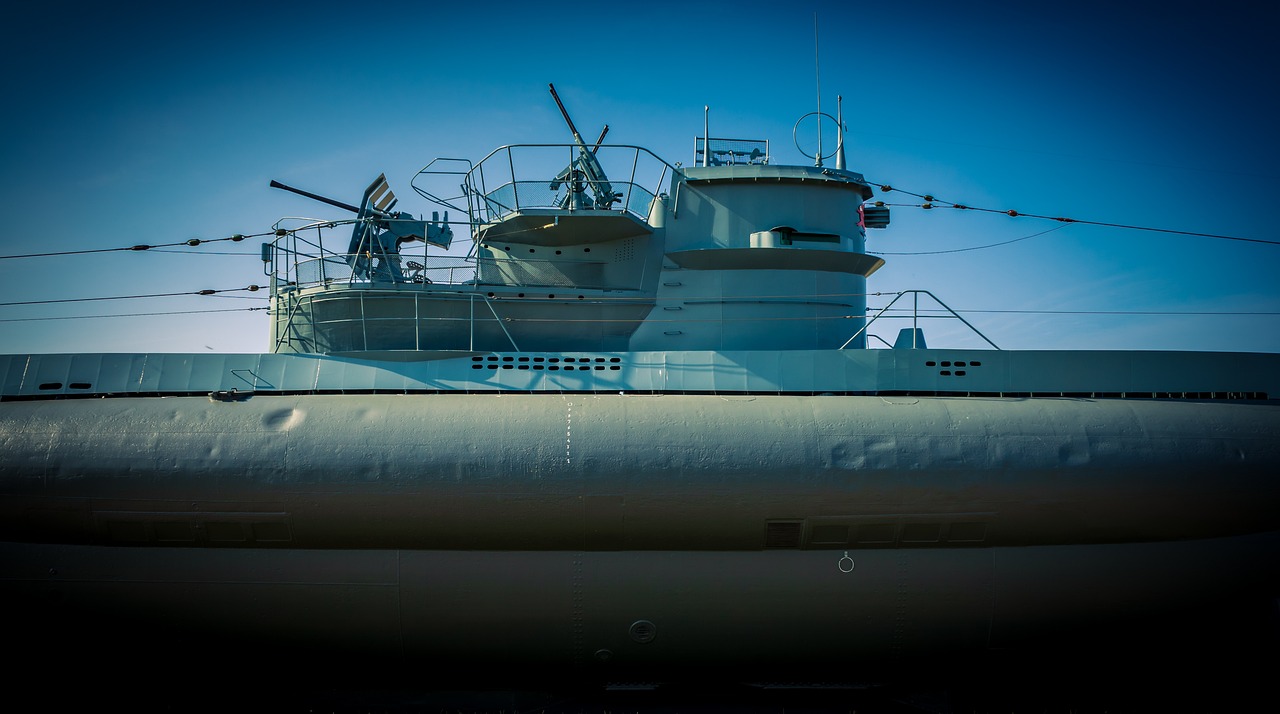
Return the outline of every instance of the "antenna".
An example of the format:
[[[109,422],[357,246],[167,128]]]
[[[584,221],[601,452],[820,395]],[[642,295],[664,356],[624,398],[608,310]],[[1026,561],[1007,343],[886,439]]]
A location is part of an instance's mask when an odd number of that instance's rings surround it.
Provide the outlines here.
[[[842,95],[838,95],[837,100],[837,144],[835,162],[836,160],[836,169],[843,170],[847,169],[844,146],[844,124],[842,114]]]
[[[704,105],[704,133],[703,156],[702,166],[709,166],[709,155],[710,151],[709,146],[709,105]]]
[[[815,50],[815,80],[817,92],[817,126],[818,134],[817,138],[816,167],[823,167],[822,158],[823,154],[822,147],[822,138],[821,121],[822,117],[821,104],[821,94],[820,79],[818,17],[815,11],[814,16]]]
[[[821,97],[818,20],[816,11],[814,17],[815,47],[815,80],[817,92],[817,111],[808,113],[799,118],[793,128],[793,140],[802,155],[815,159],[815,167],[823,167],[823,160],[836,155],[836,168],[844,169],[843,136],[843,122],[842,117],[836,118],[824,113],[821,109]],[[817,150],[813,155],[809,154],[801,147],[798,132],[801,123],[809,116],[817,116]],[[824,155],[823,150],[822,122],[823,116],[837,123],[837,148],[829,155]],[[838,106],[842,105],[842,97],[838,97]],[[838,115],[842,110],[838,109]]]

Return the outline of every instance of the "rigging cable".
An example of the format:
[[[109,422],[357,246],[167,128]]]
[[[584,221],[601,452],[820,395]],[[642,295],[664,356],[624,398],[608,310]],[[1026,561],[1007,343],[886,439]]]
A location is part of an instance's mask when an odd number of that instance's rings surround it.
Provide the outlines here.
[[[276,235],[275,231],[255,234],[235,234],[226,238],[208,239],[193,238],[180,242],[152,245],[144,244],[122,247],[98,249],[94,249],[15,255],[0,256],[0,260],[9,259],[44,257],[130,251],[144,251],[156,248],[168,248],[180,246],[194,247],[207,243],[227,241],[240,242],[248,238]]]
[[[261,289],[259,285],[250,285],[243,288],[228,289],[220,290],[207,289],[196,291],[156,294],[99,297],[75,298],[29,301],[11,302],[0,303],[0,306],[13,306],[47,304],[115,300],[150,298],[173,297],[191,295],[213,295],[226,292],[237,292],[241,291],[256,292]]]
[[[879,184],[880,190],[885,193],[895,191],[922,199],[926,203],[920,204],[888,204],[883,201],[876,201],[873,205],[878,207],[889,206],[916,207],[924,209],[945,208],[1003,214],[1013,217],[1023,217],[1057,221],[1066,224],[1074,223],[1079,224],[1180,235],[1273,245],[1280,245],[1280,241],[1189,231],[1178,230],[1126,224],[1026,213],[1011,209],[1003,210],[972,206],[938,199],[928,194],[920,194],[896,188],[887,184]]]
[[[16,322],[37,321],[108,318],[183,315],[213,313],[256,311],[268,310],[270,308],[265,307],[237,308],[230,308],[206,310],[176,311],[120,314],[100,315],[85,315],[21,318],[0,318],[0,322]]]
[[[971,251],[1003,246],[1044,235],[1068,227],[1065,224],[1019,238],[992,244],[955,249],[932,251],[904,252],[866,251],[874,255],[889,255],[910,256],[947,254]]]

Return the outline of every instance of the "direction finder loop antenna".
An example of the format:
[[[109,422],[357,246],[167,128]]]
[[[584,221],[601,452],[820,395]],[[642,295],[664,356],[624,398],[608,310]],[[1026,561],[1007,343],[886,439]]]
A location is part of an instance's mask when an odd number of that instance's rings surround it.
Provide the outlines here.
[[[828,159],[836,155],[842,147],[838,146],[827,154],[823,154],[821,148],[822,144],[820,134],[818,140],[818,148],[816,152],[812,154],[805,151],[801,145],[798,136],[798,131],[801,124],[804,120],[811,116],[815,116],[819,117],[819,131],[820,129],[820,121],[822,117],[828,118],[840,129],[839,123],[836,118],[824,112],[818,111],[814,111],[801,116],[797,121],[793,127],[793,140],[797,148],[803,156],[810,158],[815,160],[815,166],[819,167],[823,166],[823,160]]]

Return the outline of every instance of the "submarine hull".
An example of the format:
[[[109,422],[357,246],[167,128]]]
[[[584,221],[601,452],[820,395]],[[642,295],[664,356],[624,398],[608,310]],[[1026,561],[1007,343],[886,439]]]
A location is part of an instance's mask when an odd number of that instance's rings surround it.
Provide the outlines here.
[[[883,550],[853,554],[845,561],[841,552],[564,552],[166,549],[159,553],[124,547],[2,544],[6,601],[27,615],[15,630],[35,642],[79,652],[88,641],[103,658],[140,648],[153,653],[181,643],[351,659],[403,660],[452,667],[480,664],[535,667],[580,674],[668,673],[681,670],[734,671],[749,675],[882,669],[943,655],[970,656],[995,651],[1082,647],[1110,651],[1148,651],[1157,632],[1161,645],[1200,646],[1208,634],[1237,617],[1240,609],[1261,606],[1275,590],[1271,570],[1280,533],[1186,542],[1020,548]]]
[[[0,427],[5,453],[0,581],[6,600],[33,615],[22,625],[36,641],[181,642],[194,635],[258,646],[445,663],[498,662],[622,672],[693,666],[817,671],[857,662],[881,667],[943,652],[980,652],[1066,642],[1089,632],[1091,646],[1128,646],[1140,641],[1135,625],[1184,634],[1280,594],[1273,565],[1280,552],[1279,411],[1271,404],[1133,400],[614,394],[260,395],[234,402],[192,396],[6,402]]]

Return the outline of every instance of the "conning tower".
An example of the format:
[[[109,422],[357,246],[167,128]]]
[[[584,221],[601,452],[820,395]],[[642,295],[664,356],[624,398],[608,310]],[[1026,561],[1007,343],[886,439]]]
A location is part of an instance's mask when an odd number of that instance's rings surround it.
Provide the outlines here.
[[[415,224],[407,214],[388,214],[390,191],[382,177],[370,187],[360,208],[301,193],[358,212],[346,254],[326,250],[325,233],[339,224],[320,221],[277,231],[280,237],[263,252],[272,279],[273,351],[332,354],[438,352],[772,350],[807,350],[865,346],[866,280],[884,261],[865,253],[866,228],[887,226],[887,209],[865,209],[873,190],[860,174],[844,169],[842,157],[834,167],[771,165],[766,141],[701,138],[701,166],[672,165],[642,147],[603,144],[608,125],[593,145],[584,142],[552,87],[552,93],[574,137],[573,144],[504,145],[478,162],[438,158],[416,175],[413,188],[445,213]],[[428,254],[428,246],[449,247],[449,214],[464,216],[472,247],[466,256]],[[463,187],[462,197],[445,200],[425,184]]]

